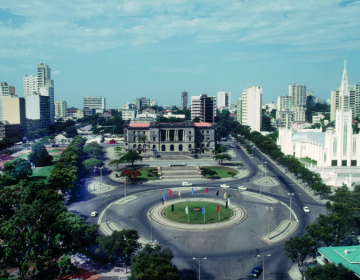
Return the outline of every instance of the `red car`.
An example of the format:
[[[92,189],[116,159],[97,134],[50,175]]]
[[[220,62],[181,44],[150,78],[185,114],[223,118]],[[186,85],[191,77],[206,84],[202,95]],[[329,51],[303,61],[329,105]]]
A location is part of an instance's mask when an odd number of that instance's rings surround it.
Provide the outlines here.
[[[111,140],[106,143],[108,144],[116,144],[115,140]]]

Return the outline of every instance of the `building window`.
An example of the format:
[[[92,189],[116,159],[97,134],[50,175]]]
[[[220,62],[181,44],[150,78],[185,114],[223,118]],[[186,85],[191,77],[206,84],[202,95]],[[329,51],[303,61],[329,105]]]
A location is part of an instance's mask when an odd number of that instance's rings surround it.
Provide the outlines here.
[[[191,141],[192,137],[189,137],[189,141]]]
[[[207,147],[211,146],[209,145],[211,144],[207,143]]]
[[[347,166],[347,160],[342,160],[342,166]]]
[[[162,151],[166,151],[166,149],[165,145],[162,145],[161,148]]]
[[[333,155],[336,156],[337,150],[337,139],[334,139],[333,144]]]
[[[182,151],[183,149],[182,144],[180,144],[179,147],[179,151]]]
[[[344,129],[343,144],[343,155],[346,155],[347,151],[347,125],[344,125]],[[343,164],[342,166],[344,166]]]
[[[153,149],[156,149],[156,145],[153,145]]]
[[[174,144],[170,145],[170,151],[174,151],[174,145],[172,145]]]
[[[153,137],[153,141],[156,141],[156,137]]]
[[[357,166],[357,160],[351,160],[351,166]]]
[[[191,134],[191,131],[189,131],[189,134]]]
[[[138,148],[141,149],[141,144],[140,145],[139,143]]]
[[[133,149],[136,149],[136,144],[134,144],[133,147]]]
[[[324,162],[326,162],[326,151],[324,154]]]
[[[332,160],[332,162],[331,166],[337,166],[337,160]]]
[[[191,143],[190,145],[189,143],[188,148],[191,149],[192,147]]]
[[[355,156],[356,152],[356,140],[353,140],[353,153]]]
[[[210,140],[210,137],[207,137],[207,140]]]
[[[207,131],[207,134],[209,134],[209,131]]]
[[[134,136],[134,142],[136,142],[136,136]]]
[[[133,131],[133,134],[135,134],[135,131]]]

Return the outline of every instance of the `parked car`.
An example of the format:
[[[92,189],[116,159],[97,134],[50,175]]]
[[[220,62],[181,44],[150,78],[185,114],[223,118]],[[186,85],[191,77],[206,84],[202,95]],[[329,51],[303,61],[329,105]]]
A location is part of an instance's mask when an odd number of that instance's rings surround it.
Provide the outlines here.
[[[185,187],[192,186],[192,183],[188,182],[182,182],[182,186]]]
[[[98,212],[96,211],[94,211],[91,213],[91,217],[96,217],[98,214]]]
[[[247,190],[247,188],[243,186],[239,186],[238,189],[241,190],[245,190],[243,191]]]
[[[251,275],[253,277],[257,277],[261,274],[262,270],[260,266],[259,268],[258,266],[256,267],[252,270]]]
[[[305,213],[311,212],[310,211],[310,210],[308,206],[304,206],[303,209]]]
[[[115,140],[111,140],[106,143],[108,144],[116,144],[116,141]]]

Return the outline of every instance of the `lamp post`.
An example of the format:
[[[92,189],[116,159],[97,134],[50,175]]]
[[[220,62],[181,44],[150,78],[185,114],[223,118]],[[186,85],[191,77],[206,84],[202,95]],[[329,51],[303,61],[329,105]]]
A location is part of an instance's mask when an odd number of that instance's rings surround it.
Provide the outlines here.
[[[105,167],[98,167],[99,171],[100,169],[101,178],[100,187],[102,184],[102,169]]]
[[[153,241],[152,230],[152,215],[154,214],[150,213],[149,214],[149,215],[151,223],[151,246]]]
[[[263,259],[263,280],[265,279],[264,274],[265,276],[265,267],[264,262],[265,254],[263,257],[262,255]],[[269,254],[265,256],[269,257],[272,256],[270,255],[272,254]],[[257,257],[261,257],[260,255],[257,255]]]
[[[109,195],[104,195],[102,196],[106,198],[105,201],[105,210],[106,224],[107,222],[107,198],[111,196]]]
[[[265,173],[264,171],[265,175],[265,182],[267,183],[266,171],[267,173],[266,166],[267,162],[264,162],[265,168]]]
[[[207,260],[206,259],[208,258],[204,257],[206,258],[197,258],[193,257],[194,260],[198,259],[199,261],[199,280],[201,279],[200,268],[200,263],[201,259]]]
[[[294,193],[288,193],[288,194],[290,197],[290,222],[291,220],[291,204],[292,198],[294,195]]]
[[[270,221],[269,220],[270,211],[274,210],[273,209],[272,207],[266,207],[266,209],[268,212],[268,240],[270,240],[270,236],[269,225]]]
[[[261,183],[259,184],[260,185],[260,194],[261,194],[261,189],[262,189]],[[260,175],[263,176],[264,173],[258,173],[258,175]],[[260,181],[260,182],[262,182]]]

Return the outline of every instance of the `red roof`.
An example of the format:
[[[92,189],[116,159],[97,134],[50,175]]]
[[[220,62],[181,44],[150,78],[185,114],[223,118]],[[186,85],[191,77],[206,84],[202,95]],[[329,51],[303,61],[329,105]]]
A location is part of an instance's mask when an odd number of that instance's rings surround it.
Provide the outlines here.
[[[211,123],[203,122],[194,122],[194,126],[197,127],[210,127],[213,125]]]
[[[150,127],[150,123],[131,123],[130,122],[129,127]]]
[[[352,120],[352,123],[358,123],[358,121],[356,120]]]

